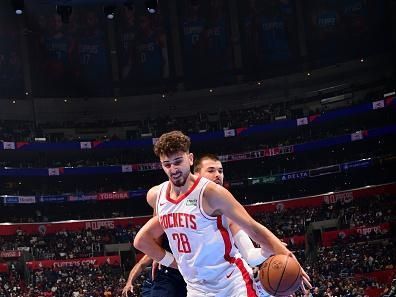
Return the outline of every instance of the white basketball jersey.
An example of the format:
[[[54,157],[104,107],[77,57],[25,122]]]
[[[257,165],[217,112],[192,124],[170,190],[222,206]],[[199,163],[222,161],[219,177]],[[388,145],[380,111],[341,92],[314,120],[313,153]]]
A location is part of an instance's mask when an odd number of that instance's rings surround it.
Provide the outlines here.
[[[210,180],[203,178],[197,178],[192,186],[186,193],[181,195],[175,200],[170,199],[170,182],[165,182],[160,185],[157,200],[157,213],[161,224],[168,238],[170,247],[177,262],[180,271],[187,284],[188,296],[225,296],[230,297],[257,296],[253,285],[251,269],[241,257],[234,243],[226,218],[222,216],[212,217],[205,213],[202,207],[202,195]]]

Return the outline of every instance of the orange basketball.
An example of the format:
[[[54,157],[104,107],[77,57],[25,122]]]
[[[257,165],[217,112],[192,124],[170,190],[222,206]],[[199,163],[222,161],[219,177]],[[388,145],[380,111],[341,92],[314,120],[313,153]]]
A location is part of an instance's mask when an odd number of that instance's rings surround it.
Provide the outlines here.
[[[283,255],[274,255],[267,259],[262,265],[259,272],[259,278],[261,283],[263,287],[270,295],[277,296],[287,296],[293,294],[299,287],[301,283],[301,268],[298,262],[293,258],[289,256]]]

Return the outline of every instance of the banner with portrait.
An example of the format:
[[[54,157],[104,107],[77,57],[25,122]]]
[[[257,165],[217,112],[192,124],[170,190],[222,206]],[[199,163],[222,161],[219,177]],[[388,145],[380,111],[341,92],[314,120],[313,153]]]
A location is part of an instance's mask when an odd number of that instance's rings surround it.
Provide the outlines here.
[[[239,23],[241,39],[241,45],[245,72],[255,75],[262,73],[274,75],[274,71],[278,72],[282,70],[282,66],[287,71],[291,71],[298,58],[298,38],[296,13],[294,0],[285,0],[279,1],[273,0],[267,1],[249,0],[251,1],[239,0],[238,3]]]
[[[126,95],[136,94],[159,90],[170,78],[170,56],[168,46],[168,31],[167,20],[164,19],[165,12],[168,8],[168,2],[159,2],[158,11],[154,14],[148,13],[144,0],[139,0],[129,4],[118,7],[117,28],[117,44],[121,92]]]
[[[231,41],[230,21],[228,1],[220,0],[212,0],[196,1],[185,0],[177,2],[178,8],[180,40],[182,50],[184,71],[184,75],[187,88],[202,87],[213,85],[226,84],[232,82],[234,78],[231,72],[234,70],[233,55],[233,51]]]
[[[106,96],[111,95],[112,88],[108,50],[106,21],[101,6],[86,6],[76,5],[72,7],[68,18],[57,13],[56,4],[47,3],[33,3],[28,1],[25,6],[27,11],[27,24],[29,32],[28,39],[31,65],[32,87],[35,96]]]
[[[17,16],[11,6],[10,1],[0,1],[0,87],[1,97],[7,97],[11,98],[19,96],[24,96],[24,90],[23,71],[21,49],[21,41],[18,21],[21,16]]]

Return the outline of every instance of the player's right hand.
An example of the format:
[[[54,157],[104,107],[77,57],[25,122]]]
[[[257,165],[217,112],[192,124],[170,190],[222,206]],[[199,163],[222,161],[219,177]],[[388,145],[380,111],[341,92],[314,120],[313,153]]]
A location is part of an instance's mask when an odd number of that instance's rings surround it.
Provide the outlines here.
[[[134,293],[133,292],[133,285],[131,283],[127,283],[123,289],[122,292],[122,297],[128,297],[128,292]]]

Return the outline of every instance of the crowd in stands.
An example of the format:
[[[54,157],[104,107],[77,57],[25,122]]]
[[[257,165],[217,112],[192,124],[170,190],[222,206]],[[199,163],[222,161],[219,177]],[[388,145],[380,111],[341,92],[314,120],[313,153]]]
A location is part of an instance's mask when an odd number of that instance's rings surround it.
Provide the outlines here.
[[[371,199],[360,203],[354,203],[350,206],[345,206],[342,211],[342,217],[344,226],[350,228],[362,226],[373,226],[385,222],[393,221],[396,217],[396,213],[395,202],[385,197],[378,196],[375,199]]]
[[[309,269],[313,274],[328,278],[344,276],[351,276],[356,273],[365,273],[390,269],[394,269],[396,264],[396,248],[394,240],[378,239],[377,234],[373,234],[362,238],[355,238],[354,242],[348,244],[342,243],[329,247],[320,247],[316,257]]]
[[[64,267],[57,269],[47,270],[49,269],[35,271],[32,277],[32,289],[41,292],[50,292],[52,293],[51,297],[71,296],[75,297],[86,296],[99,297],[103,296],[107,297],[114,296],[120,296],[125,280],[122,276],[120,269],[115,269],[107,265],[99,267],[95,267],[91,265],[83,265],[76,267]]]
[[[215,147],[217,155],[240,153],[274,147],[292,145],[351,133],[368,128],[379,127],[393,122],[393,117],[389,110],[378,112],[364,116],[351,118],[337,121],[337,125],[331,125],[331,129],[324,124],[303,126],[291,131],[287,129],[273,133],[269,132],[264,134],[251,135],[247,138],[241,137],[213,140],[209,142],[195,142],[192,149],[194,153],[207,152],[208,146]],[[21,168],[40,167],[48,168],[105,166],[153,162],[158,162],[150,147],[138,149],[122,149],[116,154],[110,151],[103,150],[84,151],[79,153],[67,154],[62,155],[43,152],[31,152],[25,155],[21,154],[0,158],[0,166]],[[354,160],[362,158],[381,156],[386,153],[392,152],[392,145],[384,135],[380,140],[368,139],[363,142],[352,143],[341,147],[332,147],[332,150],[324,149],[307,152],[300,152],[296,154],[288,154],[279,158],[265,158],[267,172],[262,172],[264,167],[260,166],[259,174],[265,175],[330,165],[340,162]],[[240,171],[231,170],[226,177],[234,179],[239,177],[234,175]],[[248,166],[250,176],[257,174],[256,166]],[[342,150],[342,154],[336,154],[335,150]],[[378,141],[386,142],[378,146]],[[301,164],[306,164],[303,169]]]
[[[31,295],[28,295],[27,285],[23,278],[21,274],[14,270],[12,270],[8,273],[4,273],[0,274],[0,297],[27,297]]]
[[[308,226],[310,222],[332,218],[336,218],[338,215],[338,211],[336,211],[332,208],[325,207],[321,208],[301,208],[286,210],[280,210],[273,213],[263,213],[255,218],[262,224],[268,227],[277,237],[281,238],[288,237],[296,235],[304,235],[306,231],[306,227]]]
[[[396,282],[384,284],[370,278],[364,277],[365,273],[388,270],[393,271],[396,266],[396,248],[394,239],[391,234],[380,236],[376,234],[370,234],[370,235],[354,237],[349,240],[349,244],[345,242],[341,241],[330,247],[319,247],[315,257],[306,262],[305,269],[311,277],[314,288],[311,292],[312,296],[367,296],[367,290],[374,290],[375,294],[370,296],[396,296]],[[357,278],[355,274],[362,275]],[[396,272],[393,278],[396,279]]]
[[[340,226],[346,229],[361,226],[372,226],[387,222],[396,221],[396,201],[389,197],[379,195],[368,199],[361,199],[346,203],[324,204],[320,207],[312,208],[301,208],[278,210],[273,213],[262,213],[255,218],[262,224],[266,226],[280,238],[289,237],[295,235],[301,235],[305,234],[310,223],[313,222],[332,219],[341,219],[345,223]],[[351,241],[353,242],[359,238],[352,238]]]
[[[373,296],[395,296],[395,292],[393,288],[393,295],[390,295],[391,291],[394,286],[380,283],[367,279],[357,280],[353,278],[343,277],[336,277],[331,279],[316,279],[314,288],[308,293],[304,295],[300,293],[296,296],[313,297],[354,297],[367,297],[369,291],[375,292]]]
[[[104,255],[104,245],[108,244],[127,243],[132,242],[133,238],[137,231],[136,226],[130,226],[128,229],[117,225],[115,229],[110,229],[102,228],[98,230],[93,230],[89,229],[77,232],[67,231],[66,230],[53,234],[28,235],[19,230],[15,236],[4,236],[0,237],[0,250],[15,250],[19,248],[28,248],[31,252],[35,260],[50,259],[70,259],[94,257]]]
[[[324,204],[319,207],[305,208],[279,209],[274,212],[265,212],[254,215],[255,219],[273,231],[275,235],[281,238],[286,238],[297,235],[304,235],[310,223],[313,222],[331,219],[337,219],[341,221],[346,218],[352,221],[354,217],[363,217],[366,219],[359,224],[341,224],[341,228],[347,229],[360,226],[372,226],[387,222],[391,222],[396,220],[396,215],[395,211],[396,201],[390,197],[380,195],[367,199],[360,199],[346,203]],[[0,237],[0,242],[1,250],[11,250],[21,247],[29,247],[34,253],[35,259],[65,259],[103,255],[103,245],[113,243],[123,243],[130,242],[138,230],[139,226],[135,226],[121,227],[116,225],[114,229],[108,229],[102,228],[98,230],[93,230],[89,229],[79,232],[63,231],[56,234],[27,235],[21,231],[13,236]],[[361,238],[357,237],[352,237],[349,242],[354,242],[361,239],[368,240],[361,234]],[[347,239],[341,238],[339,240],[345,243]],[[354,213],[350,216],[348,213]],[[376,238],[380,238],[379,234]]]
[[[33,123],[30,121],[7,120],[6,120],[0,120],[0,140],[7,141],[23,141],[32,140],[33,134]]]
[[[383,295],[389,294],[392,289],[390,285],[386,286],[371,280],[353,278],[353,273],[365,273],[374,271],[396,269],[396,246],[391,234],[373,234],[351,236],[349,241],[339,239],[335,241],[333,246],[327,247],[319,247],[314,255],[306,259],[305,246],[295,246],[289,242],[289,247],[304,264],[314,286],[310,294],[304,296],[364,296],[366,291],[374,288]],[[46,269],[30,272],[30,277],[27,282],[19,270],[12,266],[9,273],[1,275],[0,284],[0,296],[30,296],[37,297],[41,296],[52,297],[68,296],[79,297],[119,296],[125,282],[120,269],[114,269],[109,266],[97,267],[84,265],[76,267],[68,267],[56,268],[50,270]],[[358,200],[347,203],[325,204],[321,207],[317,208],[279,209],[273,213],[263,213],[255,216],[257,220],[270,228],[278,236],[282,238],[294,235],[304,235],[309,222],[342,217],[349,219],[344,226],[352,227],[377,224],[384,222],[395,221],[394,202],[390,197],[376,196],[369,199]],[[126,228],[118,227],[113,229],[85,230],[81,232],[73,232],[65,231],[52,235],[29,236],[20,231],[14,236],[0,237],[2,250],[11,250],[21,246],[30,247],[35,259],[66,259],[82,257],[89,257],[103,254],[102,244],[130,242],[140,226],[134,228],[130,226]],[[143,275],[138,282],[140,286],[146,280]],[[367,215],[368,209],[375,209]]]
[[[122,289],[125,283],[125,279],[122,274],[119,268],[114,268],[107,265],[96,267],[92,265],[82,264],[81,266],[57,268],[51,269],[42,269],[30,273],[29,281],[25,282],[18,271],[12,271],[7,275],[5,274],[0,276],[0,296],[3,297],[116,297],[121,296]]]
[[[9,141],[34,141],[34,137],[49,137],[50,141],[85,140],[95,140],[93,139],[81,139],[77,135],[72,139],[67,139],[59,134],[53,139],[45,134],[46,129],[57,128],[57,129],[76,128],[98,128],[133,127],[136,134],[133,138],[141,138],[141,134],[150,134],[154,137],[157,137],[163,133],[168,131],[177,129],[185,131],[187,133],[197,133],[221,130],[231,128],[249,127],[255,125],[267,124],[273,121],[280,116],[285,116],[289,119],[293,119],[304,116],[323,113],[332,109],[327,105],[322,105],[315,108],[303,111],[302,108],[293,108],[294,105],[298,106],[298,103],[306,103],[307,100],[318,101],[325,96],[331,96],[331,94],[323,95],[319,94],[310,98],[300,98],[285,102],[269,104],[258,103],[253,107],[224,109],[218,111],[202,112],[185,116],[174,117],[168,116],[159,116],[155,118],[148,118],[134,121],[104,120],[100,120],[93,122],[80,122],[72,121],[40,123],[36,126],[32,121],[0,120],[0,140]],[[368,92],[366,96],[347,101],[346,107],[361,102],[369,102],[375,100],[381,99],[382,93],[377,91],[373,93]],[[111,132],[103,134],[103,139],[95,139],[105,141],[123,139],[125,136],[115,134]],[[348,90],[341,90],[340,93],[342,94]],[[260,98],[260,96],[255,95],[255,97]],[[256,102],[260,102],[259,98]]]

